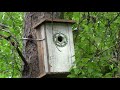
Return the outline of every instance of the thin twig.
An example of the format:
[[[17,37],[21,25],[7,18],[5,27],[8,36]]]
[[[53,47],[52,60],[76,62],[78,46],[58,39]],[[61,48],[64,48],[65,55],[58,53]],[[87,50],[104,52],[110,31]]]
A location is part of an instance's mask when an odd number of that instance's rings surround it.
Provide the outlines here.
[[[12,73],[12,79],[14,76],[14,65],[15,57],[15,53],[13,53],[14,51],[14,47],[12,50],[12,56],[13,54],[12,59],[13,57],[12,66],[13,70]],[[11,48],[12,48],[12,47],[11,46]]]
[[[112,20],[108,21],[108,26],[107,24],[108,28],[107,26],[106,31],[109,27],[110,29],[111,24],[120,16],[120,11]]]
[[[114,22],[120,15],[120,11],[115,18],[112,19],[114,20],[111,20],[110,24]]]
[[[118,44],[116,42],[116,44],[103,51],[98,54],[98,56],[99,56],[105,52],[106,51],[112,48]],[[92,60],[95,56],[94,54],[86,63],[86,64]],[[81,69],[82,69],[86,66],[82,66]],[[120,41],[119,40],[119,42],[120,42]]]
[[[112,46],[111,46],[107,49],[99,53],[98,55],[100,55],[106,51],[114,47],[119,43],[120,43],[120,40],[119,42]]]

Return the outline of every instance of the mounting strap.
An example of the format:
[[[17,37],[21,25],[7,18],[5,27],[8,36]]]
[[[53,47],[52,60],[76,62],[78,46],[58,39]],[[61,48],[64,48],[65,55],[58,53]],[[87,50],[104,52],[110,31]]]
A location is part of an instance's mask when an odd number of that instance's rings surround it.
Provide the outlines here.
[[[38,39],[26,38],[22,38],[22,40],[32,40],[41,41],[45,40],[45,38],[43,39]]]

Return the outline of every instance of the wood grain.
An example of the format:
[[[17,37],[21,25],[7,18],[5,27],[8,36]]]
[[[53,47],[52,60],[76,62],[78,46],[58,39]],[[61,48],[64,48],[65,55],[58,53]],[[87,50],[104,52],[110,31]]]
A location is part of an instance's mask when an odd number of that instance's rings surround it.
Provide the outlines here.
[[[40,78],[42,74],[42,76],[46,74],[45,69],[44,55],[44,49],[45,49],[44,45],[45,41],[44,40],[42,41],[37,41],[38,52],[39,62],[40,67],[39,65],[40,69]],[[36,30],[37,34],[36,32],[37,36],[37,39],[41,39],[45,38],[44,35],[44,26],[43,25],[39,28],[37,29],[39,30]]]
[[[54,23],[53,29],[53,33],[52,30],[52,25],[51,23],[47,23],[46,28],[47,40],[47,44],[49,51],[48,49],[49,57],[49,63],[51,67],[50,68],[50,72],[56,73],[57,72],[69,72],[69,70],[72,65],[73,60],[71,60],[75,58],[72,58],[72,57],[74,53],[73,43],[72,39],[73,41],[72,37],[73,38],[72,34],[72,30],[67,24],[61,23]],[[56,32],[57,33],[60,32],[66,35],[68,39],[68,42],[66,46],[64,47],[58,47],[57,45],[57,48],[53,41],[53,36]]]

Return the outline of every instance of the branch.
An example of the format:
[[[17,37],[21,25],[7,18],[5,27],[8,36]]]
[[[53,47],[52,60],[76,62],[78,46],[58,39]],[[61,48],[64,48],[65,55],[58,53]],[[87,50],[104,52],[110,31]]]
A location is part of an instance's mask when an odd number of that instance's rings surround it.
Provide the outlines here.
[[[87,22],[87,26],[90,22],[90,13],[88,11]]]
[[[120,12],[116,15],[118,16],[116,16],[110,21],[108,21],[108,25],[106,26],[110,27],[111,24],[120,16]]]
[[[114,47],[119,43],[120,43],[120,41],[118,42],[114,45],[109,47],[108,49],[104,50],[97,54],[100,55],[106,51]]]
[[[0,28],[3,29],[4,29],[9,27],[1,23],[0,24]]]
[[[17,52],[21,58],[25,65],[26,66],[28,66],[28,64],[26,60],[22,54],[22,53],[18,47],[18,45],[15,46],[15,42],[13,41],[11,41],[11,37],[13,36],[9,36],[7,37],[3,35],[0,35],[0,37],[5,39],[10,42],[12,46],[14,46]]]
[[[8,40],[9,40],[11,36],[5,37],[7,36],[0,35],[0,37],[5,39]]]
[[[114,20],[111,20],[110,25],[112,23],[119,17],[120,13],[120,11],[115,18],[112,19]]]
[[[26,66],[28,66],[28,64],[26,60],[22,54],[19,48],[17,46],[16,49],[18,53],[25,65]]]

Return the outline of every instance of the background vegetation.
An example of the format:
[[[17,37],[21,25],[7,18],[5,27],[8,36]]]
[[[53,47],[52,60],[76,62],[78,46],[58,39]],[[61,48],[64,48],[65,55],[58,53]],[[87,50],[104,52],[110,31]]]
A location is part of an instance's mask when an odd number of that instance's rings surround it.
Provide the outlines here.
[[[21,64],[21,60],[18,55],[15,49],[7,40],[0,38],[0,78],[17,78],[21,76],[21,69],[22,71]],[[9,35],[8,31],[9,32],[15,37],[16,37],[17,41],[19,41],[21,50],[22,50],[22,42],[21,37],[22,39],[23,23],[23,17],[24,13],[22,12],[1,12],[0,15],[0,23],[7,25],[9,28],[9,30],[5,31],[0,30],[0,34],[5,36],[9,36]]]
[[[120,68],[119,64],[120,58],[120,13],[118,12],[65,12],[64,14],[64,18],[67,19],[72,19],[76,21],[76,24],[73,25],[74,42],[75,46],[75,55],[76,61],[74,62],[77,66],[72,67],[68,76],[70,78],[115,78],[120,77]],[[7,40],[0,38],[0,78],[17,78],[21,77],[21,71],[22,69],[21,60],[15,50],[10,44]],[[11,33],[15,38],[16,36],[17,41],[19,41],[21,50],[22,50],[22,39],[21,41],[23,31],[24,19],[24,13],[22,12],[1,12],[0,15],[0,23],[4,24],[10,27],[8,28],[10,29],[7,31],[0,30],[0,35],[10,36],[8,35]]]

